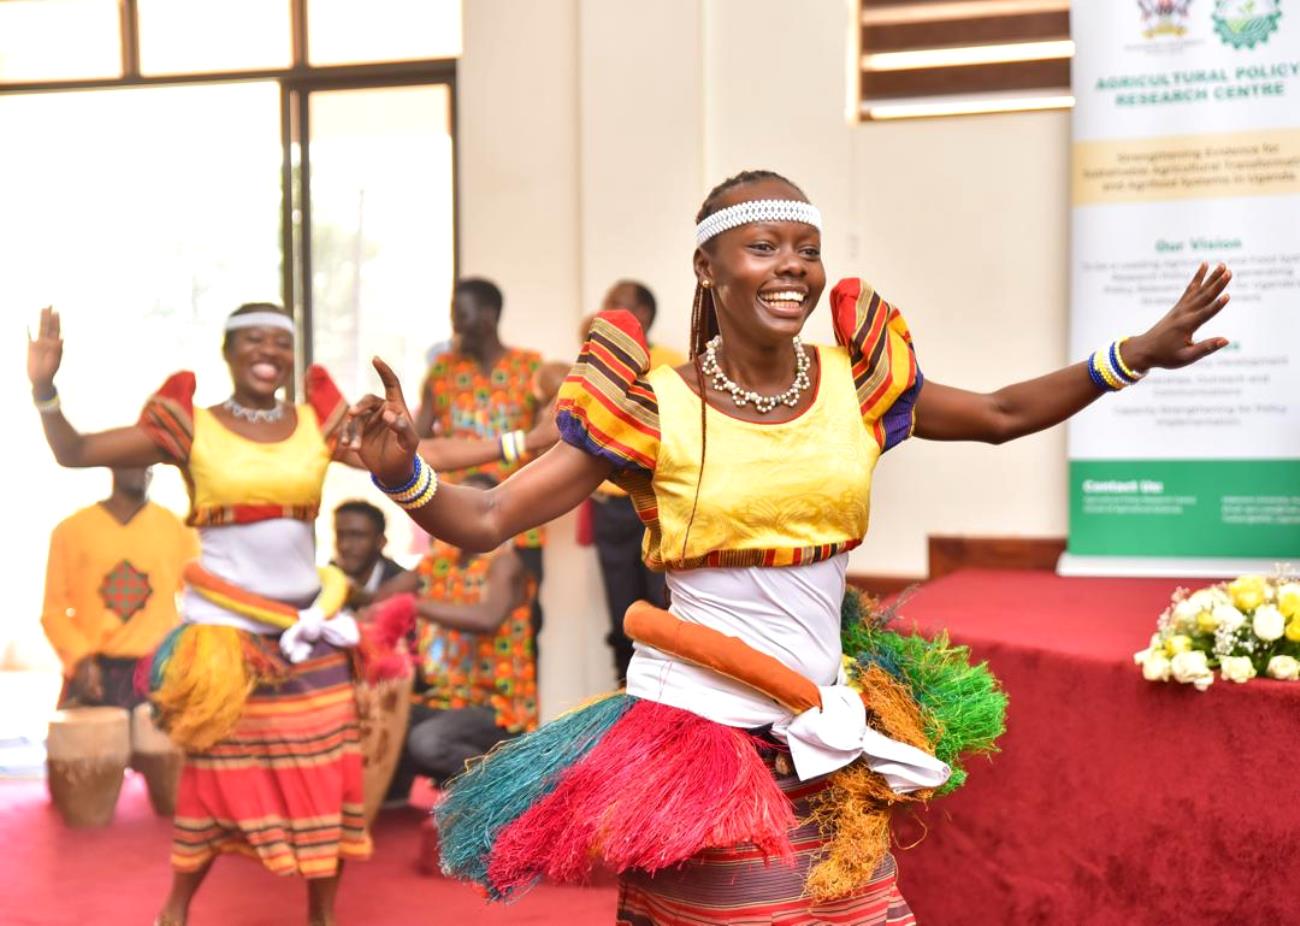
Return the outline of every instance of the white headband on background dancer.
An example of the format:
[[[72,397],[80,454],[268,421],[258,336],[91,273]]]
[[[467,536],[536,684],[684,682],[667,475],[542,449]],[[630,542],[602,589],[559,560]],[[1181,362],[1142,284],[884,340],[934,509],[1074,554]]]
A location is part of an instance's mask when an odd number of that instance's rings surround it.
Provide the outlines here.
[[[727,207],[708,216],[697,225],[696,232],[697,246],[701,245],[722,232],[746,224],[761,222],[798,222],[812,226],[820,232],[822,223],[819,209],[807,202],[795,200],[752,200]]]
[[[282,330],[291,334],[295,334],[295,326],[293,320],[288,316],[277,312],[267,311],[258,311],[232,316],[227,320],[224,331],[228,332],[255,327],[268,327]]]

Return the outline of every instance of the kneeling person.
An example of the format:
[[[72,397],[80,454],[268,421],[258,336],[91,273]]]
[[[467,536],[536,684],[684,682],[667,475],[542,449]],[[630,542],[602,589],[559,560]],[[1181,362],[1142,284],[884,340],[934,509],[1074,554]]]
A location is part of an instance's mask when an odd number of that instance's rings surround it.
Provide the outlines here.
[[[466,761],[480,755],[505,738],[535,729],[538,721],[535,648],[530,614],[536,584],[511,541],[484,555],[467,552],[437,540],[415,569],[386,583],[377,597],[406,592],[417,593],[417,688],[403,760],[389,793],[390,800],[406,797],[414,774],[428,775],[439,786],[464,770]],[[481,473],[466,478],[465,484],[491,489],[497,481]]]

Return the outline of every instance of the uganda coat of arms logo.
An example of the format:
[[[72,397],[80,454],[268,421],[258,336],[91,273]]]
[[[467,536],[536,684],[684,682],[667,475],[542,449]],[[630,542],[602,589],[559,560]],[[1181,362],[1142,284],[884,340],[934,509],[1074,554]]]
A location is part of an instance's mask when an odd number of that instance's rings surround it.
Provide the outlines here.
[[[1212,18],[1215,32],[1228,47],[1252,49],[1258,44],[1266,42],[1269,36],[1277,30],[1281,13],[1280,8],[1281,0],[1216,0]]]
[[[1142,15],[1144,38],[1151,39],[1165,37],[1179,38],[1186,34],[1191,0],[1139,0],[1138,5]]]

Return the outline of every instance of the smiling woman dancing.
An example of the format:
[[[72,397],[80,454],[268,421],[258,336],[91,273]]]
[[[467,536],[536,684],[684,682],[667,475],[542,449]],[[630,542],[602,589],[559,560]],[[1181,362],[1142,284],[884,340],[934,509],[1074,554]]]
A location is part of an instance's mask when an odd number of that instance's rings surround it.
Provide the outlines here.
[[[195,377],[189,372],[174,373],[150,399],[135,425],[82,435],[63,416],[53,381],[63,359],[59,316],[48,307],[41,313],[39,337],[28,343],[28,371],[48,442],[60,464],[73,467],[175,464],[182,472],[190,494],[189,522],[201,532],[201,561],[188,567],[181,626],[167,637],[144,672],[162,724],[187,753],[177,800],[172,858],[175,875],[158,923],[184,924],[192,898],[219,852],[251,854],[276,874],[298,874],[307,880],[310,923],[332,923],[342,860],[368,858],[372,847],[364,824],[361,763],[350,649],[360,642],[357,626],[341,608],[348,589],[341,571],[316,568],[314,526],[326,471],[331,460],[354,462],[338,440],[347,405],[322,367],[307,370],[305,403],[294,406],[276,398],[294,373],[294,320],[278,306],[259,303],[241,306],[226,322],[223,349],[233,386],[231,397],[210,409],[194,406]],[[422,445],[448,467],[476,465],[500,456],[497,440],[435,440]],[[529,450],[548,445],[544,428],[526,439]]]
[[[871,473],[880,455],[907,437],[999,443],[1058,424],[1106,392],[1137,381],[1149,368],[1184,366],[1225,345],[1222,339],[1193,342],[1194,331],[1226,303],[1227,270],[1198,270],[1178,304],[1147,333],[1104,347],[1085,362],[984,395],[923,380],[902,315],[861,280],[841,280],[829,298],[839,347],[805,347],[799,335],[827,282],[820,258],[820,216],[796,185],[773,173],[753,170],[729,179],[710,193],[698,215],[691,365],[650,370],[642,332],[626,312],[601,316],[559,395],[558,419],[563,443],[490,492],[445,485],[419,457],[415,431],[395,377],[376,360],[386,393],[355,405],[355,447],[380,484],[429,532],[465,549],[485,550],[576,505],[608,477],[628,490],[647,529],[646,562],[667,572],[672,614],[637,604],[625,622],[637,645],[624,692],[600,699],[498,749],[460,778],[438,810],[445,869],[502,897],[545,876],[580,877],[597,857],[621,873],[619,924],[910,923],[913,918],[897,889],[881,807],[951,788],[962,778],[958,754],[935,719],[945,692],[984,697],[996,729],[1002,708],[990,681],[941,644],[911,643],[866,624],[841,625],[847,554],[866,534]],[[990,745],[995,728],[961,747]]]

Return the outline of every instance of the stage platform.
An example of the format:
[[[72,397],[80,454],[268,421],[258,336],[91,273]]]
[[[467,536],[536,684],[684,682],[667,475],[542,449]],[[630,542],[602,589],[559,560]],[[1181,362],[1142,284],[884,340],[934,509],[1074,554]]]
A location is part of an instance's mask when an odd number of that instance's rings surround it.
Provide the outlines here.
[[[999,675],[1011,699],[1001,754],[972,763],[968,786],[895,830],[900,844],[921,840],[913,850],[897,850],[903,890],[922,924],[941,926],[1136,924],[1273,924],[1300,922],[1294,902],[1295,838],[1300,829],[1300,780],[1294,757],[1300,726],[1300,684],[1257,679],[1241,686],[1217,680],[1208,692],[1144,681],[1131,656],[1145,646],[1174,587],[1204,587],[1210,580],[1062,578],[1046,572],[963,571],[925,585],[903,604],[902,616],[928,632],[945,628]]]
[[[1217,680],[1209,691],[1144,682],[1130,656],[1144,646],[1177,580],[1063,578],[1038,572],[966,571],[924,585],[902,606],[903,619],[929,632],[945,628],[1001,677],[1011,700],[1002,753],[972,763],[970,784],[918,818],[898,821],[898,849],[903,890],[923,926],[1026,926],[1271,924],[1299,922],[1291,889],[1300,819],[1294,750],[1300,711],[1300,684],[1256,680],[1242,687]],[[0,781],[0,837],[8,851],[0,871],[1,923],[10,924],[148,923],[167,885],[168,823],[151,815],[139,778],[129,776],[114,824],[98,831],[68,831],[48,805],[42,781]],[[607,926],[614,921],[615,889],[541,886],[514,906],[488,906],[467,886],[416,874],[420,813],[385,813],[376,828],[376,859],[348,867],[339,899],[342,923],[565,924],[569,926]],[[222,859],[194,908],[193,926],[259,926],[302,921],[302,885],[295,879],[276,879],[245,858]]]
[[[4,861],[0,865],[0,922],[6,926],[142,926],[152,923],[170,882],[168,860],[170,822],[155,817],[149,806],[141,777],[129,772],[113,823],[99,830],[72,830],[65,827],[49,804],[44,781],[0,780],[0,842],[4,847]],[[374,827],[375,855],[370,861],[346,866],[338,901],[339,922],[345,926],[394,926],[398,924],[536,926],[610,926],[614,919],[617,889],[610,882],[598,887],[540,886],[516,903],[488,905],[469,885],[419,874],[415,866],[424,811],[415,807],[382,813]],[[281,926],[306,922],[305,890],[301,879],[271,875],[249,858],[232,856],[219,859],[192,908],[190,926]]]

